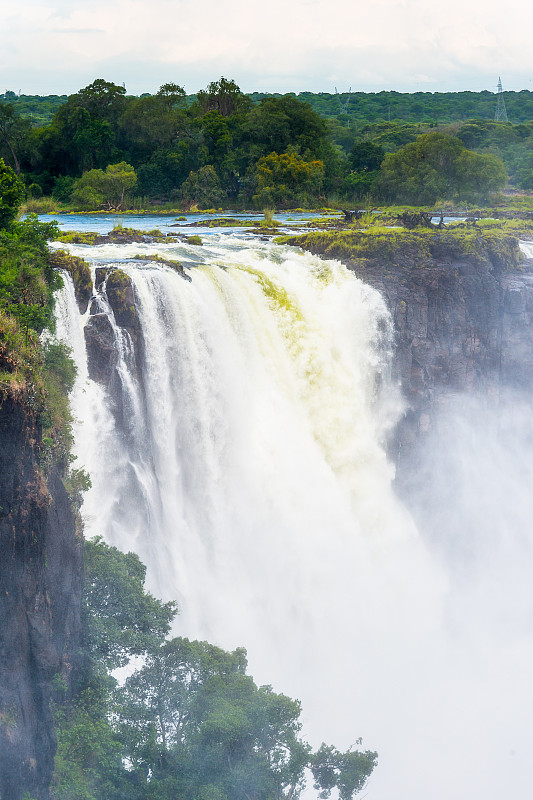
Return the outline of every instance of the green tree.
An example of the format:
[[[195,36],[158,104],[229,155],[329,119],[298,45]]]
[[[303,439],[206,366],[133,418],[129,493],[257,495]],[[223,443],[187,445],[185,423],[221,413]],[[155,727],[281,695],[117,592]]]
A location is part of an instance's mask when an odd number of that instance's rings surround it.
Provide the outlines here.
[[[121,210],[125,198],[136,187],[137,177],[134,168],[125,162],[120,163],[108,165],[105,170],[95,169],[88,171],[74,184],[71,196],[72,202],[80,208],[93,209],[104,206],[110,209]]]
[[[202,208],[217,207],[225,201],[227,196],[221,185],[220,180],[213,166],[211,165],[205,165],[198,170],[191,172],[181,187],[182,193],[182,197],[185,203],[190,206],[196,205]]]
[[[376,186],[376,190],[380,197],[390,201],[414,204],[433,204],[438,199],[484,197],[490,192],[501,188],[505,185],[507,177],[501,161],[493,156],[474,154],[464,148],[460,140],[455,137],[440,133],[430,133],[419,136],[416,141],[401,148],[395,153],[387,155],[382,163]]]
[[[145,569],[135,554],[124,554],[97,539],[86,544],[83,632],[84,657],[78,667],[74,700],[70,702],[58,688],[56,703],[58,750],[52,789],[53,800],[260,800],[295,800],[304,786],[306,769],[311,769],[316,784],[326,795],[337,785],[343,800],[349,800],[361,789],[376,764],[376,753],[358,750],[342,753],[324,744],[315,754],[301,736],[300,703],[263,686],[258,687],[247,673],[246,652],[241,648],[229,653],[211,644],[180,638],[166,639],[175,610],[174,604],[164,604],[143,591]],[[119,688],[108,671],[136,656],[143,656],[141,664]]]
[[[253,197],[254,203],[260,207],[287,206],[294,203],[303,204],[311,203],[319,197],[324,181],[324,166],[322,161],[318,160],[306,161],[294,151],[290,150],[281,154],[273,153],[260,159],[256,164],[257,190]]]
[[[479,154],[469,150],[462,150],[455,162],[457,178],[457,196],[467,200],[475,201],[479,199],[486,201],[491,193],[496,192],[503,188],[507,182],[508,177],[502,160],[493,154]]]
[[[334,785],[340,788],[343,800],[350,800],[364,785],[376,762],[376,754],[368,751],[342,753],[325,745],[314,755],[307,743],[300,738],[300,702],[273,692],[270,686],[257,687],[252,678],[246,674],[246,653],[242,650],[228,653],[207,643],[177,638],[166,642],[158,651],[151,653],[144,667],[127,680],[119,695],[121,738],[127,742],[127,756],[139,784],[170,787],[173,793],[160,795],[194,800],[198,797],[216,797],[220,800],[268,800],[297,798],[305,784],[305,769],[311,768],[316,783],[327,798]]]
[[[232,133],[226,118],[216,110],[208,111],[202,119],[201,125],[204,138],[204,142],[207,149],[207,162],[216,168],[219,175],[224,173],[224,169],[230,168],[231,154],[233,140]]]
[[[370,773],[376,762],[376,754],[370,751],[363,751],[350,749],[343,754],[334,747],[322,744],[318,751],[311,756],[310,765],[314,779],[314,788],[320,790],[319,798],[329,798],[333,789],[338,788],[339,800],[349,800],[365,786]],[[363,742],[359,739],[356,744],[360,746]]]
[[[21,170],[19,161],[16,150],[27,136],[30,128],[29,120],[23,118],[18,114],[14,105],[7,103],[0,103],[0,136],[7,148],[12,159],[15,172],[19,175]]]
[[[12,168],[6,165],[3,159],[0,159],[0,228],[6,228],[16,219],[20,206],[23,201],[25,193],[23,184]]]
[[[191,133],[190,116],[187,110],[185,91],[174,83],[163,84],[155,96],[143,96],[130,102],[119,120],[119,145],[126,150],[135,165],[145,163],[153,154],[162,149],[168,150],[178,143],[180,139],[190,137]]]
[[[196,96],[199,107],[204,114],[213,111],[217,112],[224,117],[228,117],[236,113],[242,113],[248,110],[251,106],[251,102],[248,96],[244,95],[240,89],[234,81],[221,77],[219,81],[211,82],[208,86],[206,90],[199,91]]]
[[[362,172],[350,172],[343,180],[339,191],[341,196],[348,200],[358,200],[370,195],[374,187],[379,173],[376,171],[369,172],[366,171]]]
[[[139,196],[160,197],[168,196],[173,197],[180,196],[179,188],[190,174],[199,168],[199,163],[196,143],[188,139],[181,139],[171,150],[163,149],[156,150],[149,161],[140,165],[137,171],[138,181],[138,192]]]
[[[144,591],[145,568],[135,554],[125,554],[97,539],[85,542],[85,583],[82,610],[82,649],[74,676],[74,699],[69,699],[59,690],[56,694],[55,714],[58,744],[52,788],[53,800],[132,800],[129,792],[130,774],[124,767],[125,746],[113,722],[117,712],[115,697],[116,682],[110,671],[129,662],[132,657],[144,655],[158,646],[167,634],[177,609],[174,603],[163,603]]]
[[[132,101],[125,97],[125,89],[102,79],[98,79],[91,84],[68,98],[67,102],[60,106],[48,127],[38,130],[33,140],[35,147],[38,152],[39,170],[48,175],[48,182],[51,176],[67,175],[78,178],[85,170],[104,168],[109,164],[120,161],[122,157],[117,148],[117,132],[119,119]],[[36,164],[31,164],[32,170]]]
[[[84,649],[87,657],[109,669],[124,666],[133,655],[141,655],[165,638],[176,612],[176,606],[173,602],[163,603],[144,591],[146,568],[134,553],[124,554],[115,548],[105,545],[100,538],[85,543],[85,566],[86,576],[83,613]]]
[[[355,141],[348,157],[348,162],[352,170],[356,172],[372,172],[378,170],[385,156],[385,153],[381,145],[368,141]]]
[[[105,79],[97,79],[89,85],[82,89],[76,94],[69,97],[69,101],[75,105],[86,108],[93,118],[106,120],[110,122],[117,119],[126,107],[125,88],[104,80]]]
[[[105,167],[111,161],[115,147],[115,134],[110,121],[93,117],[88,109],[69,100],[66,104],[60,107],[49,127],[37,131],[35,144],[40,154],[41,165],[51,175],[67,175],[75,177],[79,176],[86,170]]]

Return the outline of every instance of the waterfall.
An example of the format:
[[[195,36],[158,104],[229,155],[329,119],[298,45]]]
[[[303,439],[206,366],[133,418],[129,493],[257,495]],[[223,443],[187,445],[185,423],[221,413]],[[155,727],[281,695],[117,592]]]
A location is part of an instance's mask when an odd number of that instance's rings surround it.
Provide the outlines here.
[[[394,334],[383,298],[342,266],[275,244],[215,235],[200,249],[185,245],[70,246],[71,251],[98,264],[117,264],[131,276],[142,334],[142,351],[134,367],[129,336],[116,324],[103,287],[96,302],[111,320],[116,344],[118,379],[124,414],[113,414],[113,398],[88,377],[82,325],[68,279],[58,307],[58,333],[72,345],[80,374],[71,400],[76,422],[76,455],[93,480],[83,508],[86,536],[100,535],[123,550],[135,550],[146,564],[149,589],[162,598],[179,600],[176,634],[208,639],[226,648],[246,646],[254,679],[303,701],[304,734],[317,746],[323,739],[345,749],[362,735],[365,747],[380,751],[380,764],[365,791],[370,800],[496,799],[513,786],[516,798],[532,771],[522,742],[532,717],[532,702],[521,695],[533,661],[531,644],[506,630],[506,647],[494,653],[490,610],[480,606],[492,572],[458,586],[451,572],[463,555],[450,557],[417,527],[393,490],[394,469],[385,455],[385,439],[404,409],[400,390],[389,377]],[[467,440],[456,419],[446,430],[450,445],[445,454],[440,438],[426,456],[454,471],[453,443]],[[149,252],[188,262],[190,282],[168,267],[131,260]],[[485,473],[471,460],[479,485]],[[433,500],[445,506],[450,496]]]

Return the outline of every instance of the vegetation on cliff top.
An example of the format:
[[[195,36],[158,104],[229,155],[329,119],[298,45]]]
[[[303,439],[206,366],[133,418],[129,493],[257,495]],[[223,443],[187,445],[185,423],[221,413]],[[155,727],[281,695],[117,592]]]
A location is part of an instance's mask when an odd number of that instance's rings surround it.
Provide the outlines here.
[[[85,313],[92,291],[93,286],[91,273],[89,265],[81,258],[74,256],[63,250],[54,250],[48,253],[49,264],[56,270],[63,270],[69,273],[72,277],[75,291],[76,299],[82,313]],[[61,237],[54,237],[58,239]]]
[[[23,402],[35,413],[39,414],[43,437],[39,444],[44,469],[54,463],[67,473],[71,438],[68,398],[75,376],[75,368],[69,356],[68,348],[44,334],[54,332],[54,292],[62,286],[62,281],[50,257],[47,241],[57,236],[58,230],[54,223],[42,223],[34,215],[21,222],[15,221],[21,197],[16,185],[21,181],[0,159],[0,206],[6,209],[0,229],[0,401],[8,396]]]
[[[418,228],[411,230],[373,225],[364,229],[352,227],[341,230],[317,231],[297,236],[279,237],[279,242],[298,246],[317,254],[358,263],[359,267],[375,264],[387,267],[400,267],[410,269],[428,266],[436,259],[451,261],[476,258],[486,260],[502,269],[516,268],[523,259],[519,247],[517,233],[529,230],[533,236],[533,223],[521,223],[521,227],[493,221],[486,224],[467,225],[463,223],[441,229]]]

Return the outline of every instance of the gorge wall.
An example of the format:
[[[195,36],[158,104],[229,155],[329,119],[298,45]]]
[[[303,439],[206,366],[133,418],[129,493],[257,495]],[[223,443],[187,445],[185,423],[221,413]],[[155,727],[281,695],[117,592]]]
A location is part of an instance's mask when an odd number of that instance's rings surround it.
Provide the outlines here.
[[[20,399],[5,395],[0,401],[0,669],[0,797],[4,800],[20,800],[26,792],[36,800],[48,799],[56,745],[50,702],[55,675],[69,685],[79,635],[82,574],[81,538],[76,534],[75,520],[67,493],[57,472],[52,468],[46,480],[40,467],[38,454],[41,435],[36,406],[28,397]]]

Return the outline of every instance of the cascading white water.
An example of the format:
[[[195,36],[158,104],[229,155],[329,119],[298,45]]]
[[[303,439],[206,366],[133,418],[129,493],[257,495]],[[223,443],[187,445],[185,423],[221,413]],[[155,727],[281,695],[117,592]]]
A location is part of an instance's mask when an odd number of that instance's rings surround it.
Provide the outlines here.
[[[72,345],[81,373],[73,398],[78,459],[90,470],[93,486],[83,506],[87,535],[100,534],[123,550],[134,549],[148,566],[149,588],[159,596],[178,599],[181,611],[176,633],[211,640],[227,648],[247,646],[253,677],[303,701],[305,732],[317,745],[323,739],[345,748],[363,735],[364,746],[379,750],[381,762],[364,795],[371,799],[496,800],[510,786],[516,799],[532,775],[523,747],[533,709],[530,698],[518,702],[533,662],[533,649],[524,633],[523,621],[507,643],[498,635],[475,593],[486,587],[487,573],[459,585],[449,576],[458,564],[419,532],[392,490],[393,471],[382,448],[385,435],[402,411],[401,394],[387,377],[393,339],[389,317],[380,295],[360,282],[341,265],[270,244],[214,237],[188,282],[167,267],[119,264],[132,277],[144,343],[142,383],[132,373],[125,334],[115,327],[123,396],[128,411],[122,431],[115,423],[101,387],[89,380],[72,290],[63,294],[59,331]],[[149,252],[187,259],[187,246],[112,246],[73,251],[100,261]],[[464,434],[446,429],[459,450]]]

